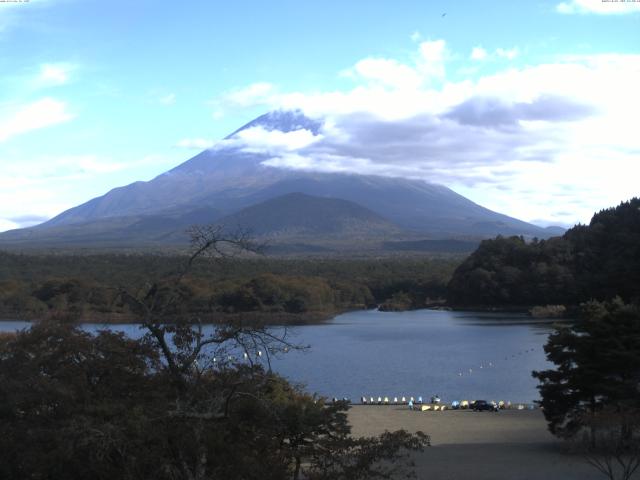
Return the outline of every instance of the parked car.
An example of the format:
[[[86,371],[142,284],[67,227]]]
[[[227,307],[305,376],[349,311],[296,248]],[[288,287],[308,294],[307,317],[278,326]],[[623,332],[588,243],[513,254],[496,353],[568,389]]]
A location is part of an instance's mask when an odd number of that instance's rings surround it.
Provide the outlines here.
[[[498,406],[492,402],[489,402],[485,400],[477,400],[473,403],[472,407],[473,411],[490,411],[497,412],[498,410]]]

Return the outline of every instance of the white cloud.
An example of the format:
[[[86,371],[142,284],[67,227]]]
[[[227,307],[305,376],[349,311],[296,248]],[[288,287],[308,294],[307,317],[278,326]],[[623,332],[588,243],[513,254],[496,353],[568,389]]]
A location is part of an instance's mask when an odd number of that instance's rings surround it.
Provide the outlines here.
[[[575,13],[575,11],[574,7],[570,4],[563,2],[560,3],[556,5],[556,10],[558,13],[565,14],[571,14]]]
[[[260,106],[272,109],[303,109],[306,115],[324,117],[330,112],[337,115],[343,115],[361,111],[372,112],[381,117],[388,118],[401,118],[420,113],[427,107],[435,110],[447,108],[452,100],[463,99],[468,85],[462,84],[445,84],[440,92],[429,87],[442,82],[445,74],[444,64],[449,55],[444,40],[421,42],[416,54],[411,61],[404,63],[394,59],[371,58],[358,62],[351,68],[340,73],[351,77],[358,85],[350,91],[332,91],[311,93],[291,92],[280,92],[274,85],[266,83],[256,83],[223,95],[212,103],[215,108],[214,116],[220,116],[225,108],[253,107]],[[385,72],[383,67],[388,67],[389,71]]]
[[[628,1],[582,0],[572,0],[568,2],[562,2],[556,5],[556,12],[563,14],[585,14],[589,13],[600,14],[627,14],[640,12],[640,2]]]
[[[475,48],[474,46],[470,55],[470,59],[479,61],[483,60],[487,58],[488,54],[486,50],[480,46],[476,46]]]
[[[432,62],[443,62],[446,51],[446,42],[440,38],[439,40],[422,42],[419,46],[419,50],[420,54],[425,61]]]
[[[395,59],[377,58],[374,63],[357,63],[349,72],[357,83],[351,90],[308,93],[278,91],[273,85],[256,100],[271,109],[301,109],[310,117],[327,119],[319,135],[300,133],[301,142],[275,141],[279,137],[294,133],[251,131],[235,140],[245,142],[250,150],[270,153],[267,165],[308,170],[341,171],[418,178],[447,185],[485,206],[526,220],[541,219],[564,224],[588,220],[593,211],[612,205],[637,193],[636,179],[640,177],[640,140],[635,132],[635,114],[640,108],[640,97],[632,94],[640,83],[640,55],[606,55],[558,57],[551,63],[504,69],[472,80],[433,82],[433,72],[423,68],[424,58],[442,65],[442,74],[449,57],[444,42],[432,42],[428,49],[420,47],[412,62],[401,62]],[[513,57],[519,50],[496,50],[495,56]]]
[[[227,110],[236,110],[239,108],[244,108],[258,105],[265,106],[271,105],[278,94],[274,85],[267,82],[257,82],[241,88],[234,89],[223,94],[219,97],[208,103],[213,107],[212,118],[218,120],[224,117]]]
[[[49,85],[62,85],[68,83],[70,78],[70,74],[76,67],[73,65],[66,63],[48,63],[40,65],[39,81],[44,84]]]
[[[240,147],[244,152],[259,153],[276,153],[289,152],[302,149],[308,147],[322,139],[323,135],[314,135],[311,131],[304,129],[300,129],[284,132],[277,130],[269,130],[265,129],[261,126],[250,127],[239,132],[230,139],[219,142],[216,146],[221,148],[236,147]]]
[[[36,225],[48,220],[51,217],[47,216],[28,214],[25,215],[21,215],[10,217],[11,218],[0,219],[0,226],[3,225],[3,221],[6,222],[10,222],[17,227],[22,228],[31,226]],[[5,229],[12,228],[5,225]]]
[[[410,37],[412,41],[416,43],[420,41],[422,37],[421,33],[418,31],[414,31],[411,35]]]
[[[274,93],[274,87],[272,84],[265,82],[259,82],[250,85],[244,88],[234,90],[226,94],[225,97],[226,102],[235,106],[244,107],[263,103],[264,99],[269,98],[270,95]]]
[[[356,63],[354,67],[346,72],[347,75],[357,80],[364,80],[374,84],[378,84],[384,87],[399,88],[407,88],[414,89],[419,87],[423,80],[420,75],[415,69],[408,65],[403,64],[395,60],[380,58],[367,58]]]
[[[498,58],[498,59],[502,58],[505,59],[512,60],[519,56],[519,49],[515,47],[508,49],[502,48],[498,48],[491,54],[484,48],[480,46],[475,46],[477,47],[473,47],[469,57],[470,60],[479,61],[485,61]]]
[[[57,155],[50,154],[26,158],[20,156],[4,156],[0,162],[0,231],[29,226],[52,217],[67,209],[84,202],[95,196],[96,191],[106,192],[115,184],[127,183],[145,179],[140,177],[140,167],[153,166],[157,174],[176,164],[176,158],[168,158],[164,155],[150,155],[132,159],[116,159],[95,155]]]
[[[28,162],[20,158],[4,158],[0,165],[0,231],[24,227],[37,223],[36,219],[43,221],[85,200],[79,193],[89,189],[95,179],[110,169],[101,167],[97,158],[93,156],[47,156],[29,158]],[[28,164],[29,168],[24,167]]]
[[[16,158],[0,165],[0,174],[9,178],[20,178],[27,184],[44,179],[62,179],[85,178],[89,176],[110,173],[129,168],[133,164],[92,155],[46,155],[34,159],[30,159],[28,172],[24,168],[23,162]]]
[[[519,55],[519,51],[516,47],[509,49],[497,48],[496,51],[496,55],[499,57],[503,58],[507,58],[508,60],[512,60],[518,56]]]
[[[445,74],[445,69],[444,62],[446,59],[448,54],[445,41],[441,39],[439,40],[422,42],[419,46],[419,54],[420,56],[417,62],[417,69],[426,80],[434,78],[443,78]]]
[[[73,114],[69,112],[67,105],[63,102],[52,98],[43,98],[43,99],[21,106],[0,116],[0,142],[5,141],[16,135],[23,134],[30,131],[66,122],[74,118]]]
[[[188,139],[183,139],[176,143],[176,147],[184,148],[189,149],[195,149],[202,150],[211,148],[214,146],[214,142],[210,140],[199,138],[191,138],[193,139],[186,138]]]
[[[15,229],[20,228],[19,224],[9,219],[4,218],[0,218],[0,232],[2,232]]]
[[[73,165],[77,168],[79,173],[84,174],[104,174],[119,171],[129,167],[127,164],[120,162],[107,161],[92,155],[87,155],[78,157],[73,161]]]

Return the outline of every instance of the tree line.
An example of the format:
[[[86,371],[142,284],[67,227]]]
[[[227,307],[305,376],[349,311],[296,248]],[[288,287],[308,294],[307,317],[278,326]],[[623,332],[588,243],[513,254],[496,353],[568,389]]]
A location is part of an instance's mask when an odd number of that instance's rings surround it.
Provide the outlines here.
[[[638,303],[640,299],[640,199],[634,198],[616,207],[600,211],[594,215],[589,225],[577,225],[566,232],[563,236],[544,240],[527,241],[521,237],[500,237],[482,242],[476,251],[457,268],[447,288],[447,298],[452,305],[485,306],[505,305],[520,306],[564,304],[576,306],[591,299],[606,301],[618,296],[628,302]]]
[[[214,321],[219,316],[237,315],[252,316],[268,323],[300,323],[326,318],[342,311],[374,307],[400,295],[404,300],[403,308],[421,308],[434,298],[444,298],[447,284],[459,260],[455,258],[407,258],[376,260],[343,260],[337,259],[287,260],[267,258],[198,258],[192,266],[192,273],[179,286],[186,293],[181,307]],[[59,315],[86,321],[130,321],[133,317],[129,306],[118,298],[118,287],[124,285],[131,289],[140,288],[152,278],[160,284],[184,261],[184,256],[131,255],[42,255],[5,253],[0,253],[0,315],[6,318],[43,318]]]

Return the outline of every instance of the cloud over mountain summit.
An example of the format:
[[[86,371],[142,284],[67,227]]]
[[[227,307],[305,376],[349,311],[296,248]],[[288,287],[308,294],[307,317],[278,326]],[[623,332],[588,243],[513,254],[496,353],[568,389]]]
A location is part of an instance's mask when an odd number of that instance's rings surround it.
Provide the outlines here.
[[[459,73],[448,71],[448,64],[455,55],[442,40],[421,43],[410,61],[404,62],[389,58],[371,57],[358,62],[344,74],[357,84],[350,91],[282,92],[276,86],[263,83],[234,91],[232,96],[221,100],[229,105],[255,105],[284,110],[297,109],[323,124],[317,132],[303,129],[286,132],[260,129],[244,131],[230,140],[250,151],[263,153],[271,157],[264,163],[283,168],[332,172],[352,172],[419,179],[444,184],[492,208],[533,218],[548,214],[547,201],[572,192],[579,192],[569,200],[587,216],[602,202],[614,203],[621,191],[631,197],[636,187],[627,179],[640,174],[634,160],[640,146],[630,127],[634,113],[640,108],[640,99],[627,95],[640,81],[640,55],[603,55],[556,57],[553,62],[516,68],[508,65],[510,57],[504,57],[505,66],[474,80],[461,78]],[[618,185],[616,193],[602,189],[603,174],[605,180]],[[570,217],[553,216],[547,219],[571,223],[576,215],[575,209]],[[611,168],[603,171],[600,167],[604,155]],[[568,174],[572,180],[572,189],[567,188]],[[537,190],[535,196],[530,185],[535,182]]]

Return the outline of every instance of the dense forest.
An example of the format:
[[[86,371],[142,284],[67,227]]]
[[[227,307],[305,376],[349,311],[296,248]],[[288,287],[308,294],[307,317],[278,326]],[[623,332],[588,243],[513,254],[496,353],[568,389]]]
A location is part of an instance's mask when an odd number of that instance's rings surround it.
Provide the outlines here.
[[[180,308],[198,314],[211,321],[224,316],[241,316],[269,323],[300,323],[320,320],[338,312],[382,305],[394,309],[420,308],[443,299],[446,293],[446,286],[461,257],[360,259],[356,260],[332,259],[282,259],[254,256],[246,258],[200,258],[192,267],[190,276],[181,283],[183,301]],[[86,255],[19,254],[0,252],[0,316],[7,318],[40,318],[60,316],[99,322],[131,321],[132,317],[129,306],[117,299],[120,290],[137,291],[150,282],[168,280],[185,262],[185,256],[171,255],[116,254]]]
[[[616,207],[597,212],[588,225],[578,225],[567,231],[563,236],[544,240],[527,241],[521,237],[498,238],[483,241],[477,250],[457,268],[448,286],[447,298],[451,304],[459,306],[491,306],[502,305],[521,306],[561,304],[568,305],[577,305],[590,299],[609,300],[618,295],[627,302],[639,303],[640,299],[640,199],[635,198]]]

